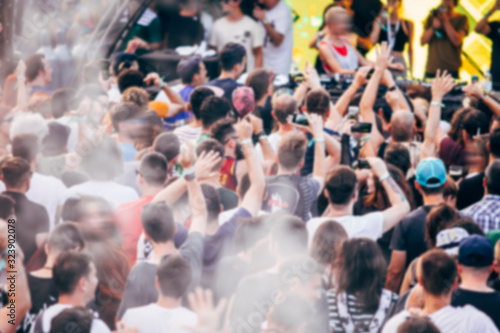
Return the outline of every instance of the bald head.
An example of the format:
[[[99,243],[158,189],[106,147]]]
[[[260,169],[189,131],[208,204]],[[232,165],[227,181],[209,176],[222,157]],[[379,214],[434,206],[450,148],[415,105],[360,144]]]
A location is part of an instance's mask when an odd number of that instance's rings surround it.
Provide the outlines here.
[[[396,142],[406,142],[411,140],[413,135],[413,130],[415,121],[413,113],[407,110],[399,110],[394,112],[391,118],[391,135],[392,139]]]
[[[287,124],[287,118],[295,113],[297,109],[297,103],[295,99],[291,96],[287,94],[284,94],[277,97],[273,100],[273,111],[279,123],[283,124]]]

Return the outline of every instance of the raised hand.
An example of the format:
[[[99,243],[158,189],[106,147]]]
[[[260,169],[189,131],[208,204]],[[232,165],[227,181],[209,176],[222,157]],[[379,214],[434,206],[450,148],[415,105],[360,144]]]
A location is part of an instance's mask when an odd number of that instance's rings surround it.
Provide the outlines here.
[[[221,157],[217,151],[211,151],[207,153],[203,152],[197,159],[194,166],[194,170],[195,174],[198,179],[206,179],[211,178],[219,174],[219,170],[213,171],[216,165],[220,163]]]
[[[376,50],[377,56],[376,61],[375,63],[377,68],[380,68],[385,70],[390,64],[391,66],[391,51],[390,47],[387,42],[383,42],[380,47],[377,46]]]
[[[449,75],[446,70],[442,73],[438,70],[435,78],[432,83],[431,92],[432,90],[432,96],[433,100],[441,100],[447,94],[455,87],[455,83],[451,75]]]
[[[252,138],[253,128],[251,122],[248,118],[246,118],[242,120],[240,119],[236,125],[236,130],[238,137],[239,140],[241,141]]]
[[[354,82],[353,84],[358,87],[361,87],[367,84],[367,78],[368,74],[373,68],[370,66],[363,66],[358,69],[355,75]]]
[[[218,305],[215,307],[213,303],[213,298],[211,290],[202,290],[201,288],[197,288],[195,292],[188,294],[188,300],[192,311],[196,313],[198,321],[196,327],[185,327],[185,328],[197,333],[210,333],[217,332],[220,318],[226,305],[226,300],[224,299],[220,300]]]
[[[195,158],[195,151],[194,146],[192,142],[187,141],[187,142],[182,145],[180,154],[179,163],[182,167],[185,170],[189,169],[193,166]]]
[[[156,73],[152,72],[154,73],[150,73],[145,77],[144,81],[147,85],[151,84],[151,82],[156,86],[160,86],[162,81],[158,73]]]
[[[311,89],[320,88],[321,86],[319,76],[316,70],[310,63],[306,63],[305,69],[304,71],[304,75],[306,79],[307,84],[310,90]]]
[[[467,97],[472,97],[479,98],[483,97],[483,93],[480,88],[478,84],[470,84],[464,87],[463,86],[463,91]]]

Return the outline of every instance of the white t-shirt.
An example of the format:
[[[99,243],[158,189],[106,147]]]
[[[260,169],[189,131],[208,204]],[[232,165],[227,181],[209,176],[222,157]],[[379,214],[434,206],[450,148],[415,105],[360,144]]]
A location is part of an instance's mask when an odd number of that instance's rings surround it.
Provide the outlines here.
[[[66,309],[74,307],[73,305],[63,304],[54,304],[41,313],[42,317],[42,322],[43,332],[49,332],[51,328],[51,323],[52,319]],[[90,333],[95,333],[112,333],[111,332],[107,325],[101,320],[95,317],[92,322]],[[39,327],[35,327],[38,325],[33,324],[30,331],[32,333],[39,332]],[[38,318],[34,320],[36,324]]]
[[[122,320],[125,324],[131,328],[137,328],[139,333],[187,333],[192,331],[181,328],[184,326],[195,326],[197,322],[197,317],[195,313],[185,308],[181,307],[174,309],[167,309],[153,303],[145,306],[129,309],[124,313]]]
[[[174,130],[174,134],[178,137],[181,143],[182,144],[183,144],[189,141],[190,142],[195,142],[199,136],[202,130],[202,126],[193,128],[189,125],[185,125],[180,127],[179,127]]]
[[[56,121],[63,125],[65,125],[69,127],[70,128],[70,132],[68,138],[67,147],[67,151],[70,152],[74,152],[76,148],[78,141],[79,127],[78,122],[79,120],[75,117],[65,116],[63,116],[55,120]]]
[[[112,181],[104,181],[100,182],[96,181],[89,181],[84,183],[76,185],[68,189],[68,197],[76,195],[83,195],[100,197],[108,201],[114,211],[121,204],[137,200],[139,197],[136,191],[128,186],[124,186]]]
[[[52,176],[49,176],[34,172],[31,177],[30,182],[30,186],[25,196],[30,200],[41,205],[46,209],[49,216],[50,229],[51,231],[55,224],[55,216],[56,216],[58,207],[63,205],[67,197],[67,189],[62,181]],[[0,192],[6,191],[5,184],[0,181]]]
[[[317,229],[325,222],[330,221],[335,221],[341,224],[344,228],[349,238],[360,238],[362,237],[371,239],[375,241],[383,235],[383,224],[384,218],[382,212],[376,212],[360,216],[354,216],[350,215],[346,216],[333,218],[329,217],[323,218],[315,218],[308,221],[306,225],[308,233],[308,243],[310,247]]]
[[[257,22],[246,15],[237,22],[231,22],[225,17],[220,18],[215,23],[210,38],[209,44],[214,47],[220,52],[225,45],[230,42],[239,43],[245,47],[247,59],[247,72],[249,72],[255,68],[255,58],[252,50],[263,46],[262,32]]]
[[[467,305],[463,307],[457,307],[447,306],[428,316],[441,332],[466,333],[472,332],[491,333],[499,333],[495,325],[489,317],[471,305]],[[400,325],[411,315],[406,309],[390,319],[383,328],[382,333],[396,333]]]
[[[263,64],[265,68],[272,69],[276,74],[289,75],[292,58],[293,46],[293,29],[292,12],[284,0],[281,0],[274,8],[266,11],[266,17],[276,31],[284,36],[283,42],[279,46],[275,46],[266,32],[261,22],[261,25],[264,33],[263,54]]]
[[[282,136],[277,132],[274,132],[268,136],[268,140],[276,155],[277,151],[277,148]],[[257,143],[257,146],[256,144],[255,148],[259,157],[261,161],[265,159],[264,158],[261,145],[259,144],[261,143]]]

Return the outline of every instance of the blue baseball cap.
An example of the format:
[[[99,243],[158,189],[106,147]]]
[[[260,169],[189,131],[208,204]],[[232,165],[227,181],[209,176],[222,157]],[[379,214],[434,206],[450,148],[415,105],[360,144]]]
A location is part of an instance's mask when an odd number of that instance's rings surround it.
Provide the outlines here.
[[[416,170],[416,179],[418,183],[422,186],[426,188],[436,188],[442,186],[446,183],[446,168],[442,160],[437,158],[426,158],[418,163]]]
[[[482,236],[477,235],[473,235],[462,240],[459,247],[458,260],[459,263],[465,266],[472,267],[486,267],[492,265],[494,258],[494,253],[493,248],[491,244],[487,238]]]

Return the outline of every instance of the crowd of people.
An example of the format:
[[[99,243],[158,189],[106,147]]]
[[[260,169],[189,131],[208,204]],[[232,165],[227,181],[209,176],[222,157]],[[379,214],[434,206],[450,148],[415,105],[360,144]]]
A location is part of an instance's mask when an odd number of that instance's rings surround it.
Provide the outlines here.
[[[289,74],[293,42],[292,12],[284,0],[260,0],[249,14],[241,0],[223,0],[220,5],[226,15],[215,22],[206,40],[219,53],[220,75],[209,79],[203,57],[188,56],[177,65],[178,84],[164,82],[158,73],[140,71],[138,54],[159,49],[163,41],[154,5],[145,10],[129,42],[125,51],[112,54],[108,78],[103,78],[102,59],[86,63],[78,76],[78,87],[51,88],[53,69],[44,54],[36,53],[20,61],[3,85],[0,124],[0,332],[52,333],[257,332],[277,333],[342,332],[422,333],[427,332],[500,332],[500,103],[476,82],[463,87],[463,102],[458,108],[443,103],[454,89],[461,64],[459,50],[468,31],[467,18],[454,11],[457,1],[447,0],[429,16],[421,42],[430,46],[426,74],[432,85],[398,88],[396,77],[412,69],[413,23],[400,17],[401,0],[390,0],[364,35],[352,39],[363,41],[352,45],[351,17],[360,1],[336,1],[325,10],[324,23],[311,45],[318,48],[319,71],[353,76],[352,82],[335,101],[323,86],[317,68],[307,63],[298,81],[285,87],[275,86],[276,75]],[[500,7],[500,0],[475,29],[494,39],[498,27],[487,19]],[[363,49],[368,44],[378,44],[374,63],[365,59]],[[189,10],[190,1],[183,1],[181,10]]]

